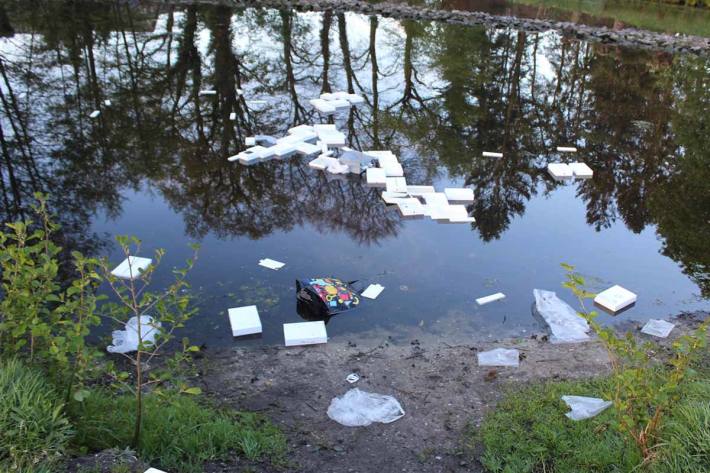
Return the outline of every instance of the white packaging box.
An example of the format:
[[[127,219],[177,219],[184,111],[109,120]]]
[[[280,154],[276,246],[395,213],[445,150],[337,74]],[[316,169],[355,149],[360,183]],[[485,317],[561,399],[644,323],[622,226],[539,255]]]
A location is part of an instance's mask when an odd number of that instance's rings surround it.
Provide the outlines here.
[[[337,132],[318,133],[318,137],[321,142],[327,146],[332,147],[341,147],[345,145],[345,136],[343,133],[335,131]]]
[[[325,132],[325,133],[333,131],[338,131],[336,125],[334,124],[314,124],[313,127],[314,131],[318,134],[322,133],[320,132]]]
[[[115,268],[111,272],[112,275],[118,278],[123,279],[132,280],[140,277],[141,273],[148,269],[152,262],[152,259],[142,257],[130,256],[125,259]]]
[[[449,222],[452,223],[472,223],[476,221],[474,217],[470,217],[468,216],[464,218],[449,218]]]
[[[235,112],[231,112],[229,116],[229,120],[231,121],[235,121],[237,116]]]
[[[310,143],[305,142],[301,142],[296,145],[296,152],[304,156],[309,156],[314,155],[321,152],[321,148],[317,145]]]
[[[444,207],[449,205],[448,199],[446,197],[444,193],[434,192],[430,193],[426,193],[420,194],[428,206],[435,206]]]
[[[244,164],[251,164],[260,160],[263,158],[263,153],[267,152],[267,148],[258,145],[249,148],[242,152],[237,155],[237,159]],[[233,157],[228,159],[232,160]]]
[[[214,90],[201,90],[199,93],[200,96],[215,95],[218,93]]]
[[[547,170],[552,177],[556,179],[568,179],[573,177],[573,173],[571,168],[567,164],[563,163],[549,163],[547,166]]]
[[[383,191],[381,194],[382,199],[384,200],[386,204],[397,204],[401,201],[408,198],[406,194],[404,193],[393,192]]]
[[[557,150],[559,152],[577,152],[577,148],[575,147],[559,147],[558,145]]]
[[[476,299],[476,303],[479,305],[483,305],[499,300],[506,298],[504,294],[499,292],[488,296],[481,297]]]
[[[349,108],[353,105],[347,100],[343,99],[332,99],[334,100],[329,100],[327,103],[332,106],[333,106],[337,109]]]
[[[256,146],[256,138],[254,137],[246,137],[245,140],[245,145],[248,146]]]
[[[675,325],[671,323],[664,320],[650,319],[644,326],[641,330],[641,332],[647,334],[662,338],[666,338],[668,336],[675,326]]]
[[[88,116],[93,119],[98,117],[99,116],[101,112],[99,110],[95,110]]]
[[[283,324],[285,346],[292,346],[316,344],[320,344],[327,343],[327,333],[324,321],[315,321],[313,322],[304,322]]]
[[[407,189],[406,181],[404,177],[386,177],[386,190],[389,192],[406,193]]]
[[[593,178],[593,170],[589,166],[584,163],[580,162],[569,163],[569,166],[573,173],[575,177],[582,178]]]
[[[364,154],[377,159],[379,163],[379,159],[382,158],[388,159],[388,157],[395,158],[393,159],[397,160],[396,155],[394,155],[391,151],[387,150],[366,150],[368,151],[363,151],[363,155]]]
[[[474,193],[472,189],[468,188],[445,188],[444,193],[449,202],[474,202]]]
[[[289,128],[288,131],[289,134],[298,135],[313,133],[315,133],[315,130],[313,126],[309,125],[302,124],[295,127]]]
[[[355,105],[360,104],[365,102],[365,100],[362,96],[355,94],[347,94],[347,97],[343,97],[347,100],[352,104]]]
[[[238,96],[242,96],[244,93],[242,89],[238,88],[236,88],[236,95]]]
[[[377,160],[380,167],[385,168],[387,165],[398,164],[399,162],[396,156],[392,153],[388,151],[377,152],[375,156]],[[372,156],[373,154],[370,152],[364,154]]]
[[[277,143],[292,143],[296,144],[302,142],[311,142],[317,140],[317,134],[313,131],[303,131],[293,134],[289,134],[277,140]]]
[[[492,152],[484,151],[482,154],[483,157],[488,157],[501,158],[503,157],[503,153],[496,152]]]
[[[111,100],[108,100],[108,99],[103,102],[105,107],[110,107],[112,104]]]
[[[380,163],[380,166],[384,168],[387,177],[403,177],[404,175],[402,165],[398,162],[388,162],[384,164]]]
[[[309,162],[308,166],[314,169],[324,171],[329,165],[333,164],[338,163],[338,159],[330,157],[321,155],[317,158]]]
[[[379,284],[370,284],[361,294],[361,296],[371,299],[376,299],[379,295],[385,288]]]
[[[401,199],[396,202],[396,204],[403,217],[412,217],[421,216],[425,215],[425,208],[418,199],[413,197]]]
[[[637,301],[637,295],[626,289],[618,285],[614,285],[598,294],[594,299],[595,303],[612,312],[618,312]]]
[[[336,109],[335,107],[331,105],[328,101],[321,99],[313,99],[308,102],[315,108],[315,109],[322,113],[327,114],[331,114],[335,113]]]
[[[233,337],[262,333],[262,326],[256,305],[251,305],[235,308],[228,308],[228,315]]]
[[[384,169],[371,167],[366,169],[366,179],[368,186],[377,187],[386,187],[386,174]]]
[[[325,93],[320,94],[320,99],[324,100],[325,101],[330,101],[336,99],[336,94],[327,92]]]
[[[278,270],[285,266],[285,263],[281,262],[269,258],[265,258],[260,260],[259,261],[258,265],[274,270]]]
[[[435,193],[435,189],[433,186],[417,185],[408,185],[407,190],[408,194],[412,196],[420,196],[427,193]]]
[[[479,366],[519,367],[519,351],[516,349],[511,349],[497,348],[495,349],[478,353],[477,356]]]
[[[469,218],[467,208],[463,205],[449,205],[446,209],[447,218],[450,222],[457,223]]]
[[[282,157],[287,156],[296,152],[297,146],[295,143],[279,143],[274,146],[269,148],[277,157]]]

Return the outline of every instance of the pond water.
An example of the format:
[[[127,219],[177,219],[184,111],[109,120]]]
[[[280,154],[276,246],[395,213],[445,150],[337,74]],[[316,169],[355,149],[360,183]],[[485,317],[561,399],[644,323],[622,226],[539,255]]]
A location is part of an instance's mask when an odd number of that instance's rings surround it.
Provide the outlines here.
[[[361,16],[208,6],[127,6],[49,2],[29,12],[19,2],[4,4],[0,50],[2,105],[2,220],[27,216],[33,191],[49,192],[67,248],[119,258],[113,236],[131,234],[143,240],[142,256],[164,247],[168,253],[153,282],[157,287],[169,283],[170,270],[190,256],[189,242],[201,243],[200,259],[190,277],[201,310],[184,332],[195,342],[213,345],[281,344],[283,322],[296,322],[295,279],[316,276],[331,276],[386,286],[378,299],[328,321],[331,340],[392,339],[399,342],[429,335],[452,341],[524,336],[542,328],[531,313],[533,288],[556,290],[565,301],[575,302],[560,285],[564,277],[560,262],[574,264],[596,290],[619,283],[640,295],[635,307],[614,318],[603,314],[602,322],[655,318],[709,308],[710,178],[710,59],[578,42],[559,35]],[[401,158],[408,183],[472,187],[477,200],[468,208],[476,223],[447,225],[428,220],[404,220],[358,177],[336,179],[308,168],[306,159],[294,158],[247,167],[225,160],[244,148],[244,138],[257,133],[280,135],[295,124],[325,122],[307,103],[324,90],[349,90],[363,94],[366,104],[334,117],[354,149],[391,149]],[[265,330],[261,339],[232,340],[226,308],[257,303]],[[585,160],[596,172],[593,179],[565,185],[552,180],[544,170],[549,161]],[[480,307],[473,300],[500,291],[507,299]],[[276,272],[256,265],[265,256],[287,263]],[[581,151],[573,156],[555,153],[557,145],[577,145]],[[483,150],[504,152],[503,159],[481,157]],[[199,97],[200,89],[215,89],[216,96]],[[88,116],[97,107],[103,111],[96,121]]]

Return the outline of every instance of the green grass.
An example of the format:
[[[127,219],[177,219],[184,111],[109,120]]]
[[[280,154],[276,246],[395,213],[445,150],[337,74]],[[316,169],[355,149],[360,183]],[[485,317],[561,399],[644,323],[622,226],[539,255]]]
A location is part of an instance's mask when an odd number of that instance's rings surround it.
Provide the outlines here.
[[[32,370],[15,360],[0,361],[0,471],[6,472],[31,473],[50,472],[52,467],[61,457],[70,439],[72,432],[68,421],[63,413],[63,405],[58,394],[46,381],[41,374]]]
[[[144,398],[145,408],[142,439],[138,454],[143,462],[173,472],[195,473],[203,471],[204,462],[215,460],[226,460],[238,454],[250,460],[260,460],[268,458],[274,464],[283,460],[286,448],[285,438],[278,429],[259,415],[218,410],[185,395],[171,395],[166,398],[151,396]],[[129,445],[133,430],[133,398],[128,396],[113,396],[106,392],[98,391],[92,393],[85,401],[72,409],[76,434],[74,441],[77,448],[95,451],[113,447],[124,448]]]
[[[617,472],[688,473],[707,473],[710,462],[710,379],[703,373],[699,378],[687,384],[682,400],[667,419],[662,435],[663,441],[659,447],[657,461],[645,468],[634,469],[642,460],[633,443],[616,430],[617,424],[612,407],[596,417],[582,421],[572,421],[564,415],[569,409],[560,397],[565,394],[604,397],[603,393],[610,387],[608,379],[543,383],[508,392],[494,410],[484,420],[479,430],[468,432],[465,439],[469,446],[482,444],[483,450],[480,460],[488,471],[506,473],[544,472],[549,473]]]

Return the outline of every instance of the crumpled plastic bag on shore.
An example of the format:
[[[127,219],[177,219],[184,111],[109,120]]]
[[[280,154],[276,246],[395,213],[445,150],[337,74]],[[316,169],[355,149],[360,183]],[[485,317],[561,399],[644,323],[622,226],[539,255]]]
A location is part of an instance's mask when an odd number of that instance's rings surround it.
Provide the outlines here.
[[[375,393],[371,393],[354,388],[350,390],[340,397],[333,398],[327,411],[328,417],[345,426],[352,427],[367,426],[374,422],[389,423],[396,421],[405,415],[403,408],[394,397]]]
[[[494,366],[515,367],[519,367],[519,351],[515,349],[496,348],[496,349],[478,353],[477,357],[479,366]]]
[[[119,353],[123,354],[136,351],[138,350],[139,341],[138,336],[138,317],[131,317],[125,325],[126,330],[117,330],[112,332],[112,344],[107,347],[108,353]],[[141,336],[143,345],[151,345],[155,343],[155,339],[160,331],[160,323],[155,321],[149,316],[140,316],[141,332]]]
[[[562,396],[561,398],[572,410],[565,415],[572,420],[582,420],[593,417],[597,415],[612,405],[612,401],[604,401],[603,399],[580,396]]]
[[[581,342],[591,340],[587,333],[590,329],[588,323],[569,305],[557,297],[555,292],[537,289],[534,289],[535,305],[535,309],[550,327],[551,333],[550,341],[553,343],[570,343]]]

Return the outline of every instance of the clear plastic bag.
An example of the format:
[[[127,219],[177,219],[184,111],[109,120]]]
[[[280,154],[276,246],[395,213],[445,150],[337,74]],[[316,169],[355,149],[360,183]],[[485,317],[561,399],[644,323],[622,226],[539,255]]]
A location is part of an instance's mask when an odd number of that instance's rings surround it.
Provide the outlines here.
[[[327,411],[328,417],[345,426],[352,427],[367,426],[374,422],[391,423],[403,417],[405,413],[398,401],[392,396],[366,392],[355,388],[350,390],[340,397],[333,398]]]
[[[138,317],[131,317],[125,325],[125,330],[117,330],[112,332],[112,344],[107,347],[108,353],[127,353],[137,351],[139,343],[138,334]],[[140,316],[141,339],[144,345],[151,345],[155,343],[155,338],[159,333],[160,323],[156,322],[149,316]]]
[[[562,396],[561,398],[572,410],[565,415],[572,420],[582,420],[593,417],[597,415],[612,405],[612,401],[604,401],[603,399],[580,396]]]
[[[553,343],[570,343],[581,342],[591,340],[587,333],[590,328],[586,320],[579,315],[572,307],[557,297],[555,292],[537,289],[534,289],[535,305],[536,310],[549,326],[551,331],[551,336],[550,341]]]
[[[492,350],[478,353],[477,357],[479,366],[494,366],[515,367],[519,367],[519,351],[515,349],[496,348]]]

